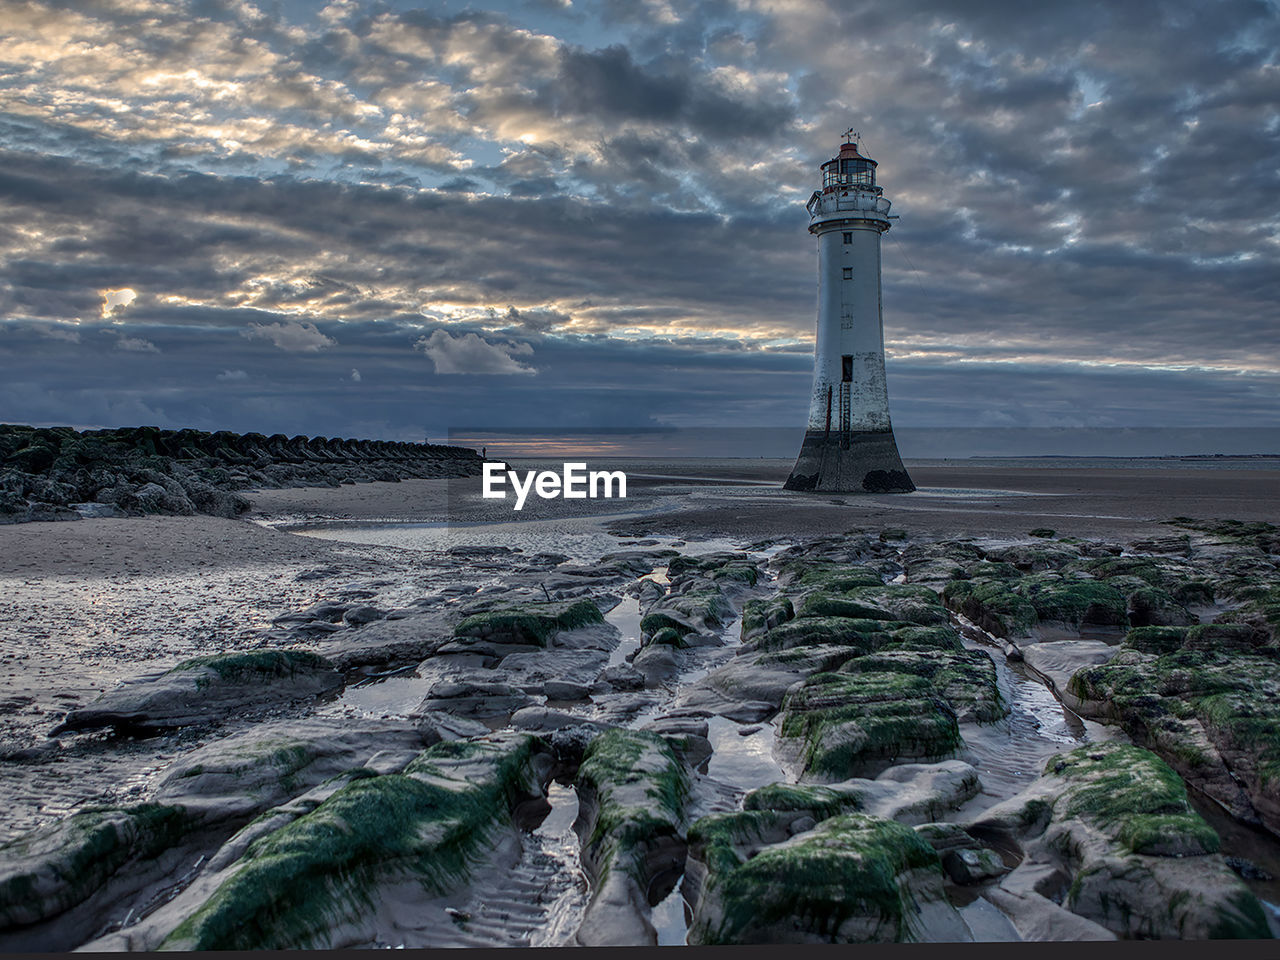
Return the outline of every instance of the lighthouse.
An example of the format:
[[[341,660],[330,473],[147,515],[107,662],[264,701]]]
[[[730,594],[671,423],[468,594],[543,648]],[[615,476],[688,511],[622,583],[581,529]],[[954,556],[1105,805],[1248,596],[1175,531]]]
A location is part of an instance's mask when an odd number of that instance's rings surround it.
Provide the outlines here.
[[[902,464],[890,420],[884,358],[881,283],[881,235],[891,227],[890,202],[876,182],[876,162],[862,154],[853,140],[841,144],[838,156],[821,165],[822,187],[808,200],[809,230],[818,240],[818,301],[813,389],[806,432],[797,461],[784,487],[789,490],[838,492],[893,493],[914,491],[915,487]]]

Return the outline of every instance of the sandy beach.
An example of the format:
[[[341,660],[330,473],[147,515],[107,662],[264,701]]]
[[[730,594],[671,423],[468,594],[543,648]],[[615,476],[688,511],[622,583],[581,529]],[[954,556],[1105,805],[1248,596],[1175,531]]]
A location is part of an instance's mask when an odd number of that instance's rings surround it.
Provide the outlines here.
[[[738,550],[763,572],[781,551],[818,540],[831,557],[837,543],[872,543],[886,576],[915,582],[911,558],[944,541],[970,540],[985,545],[1091,542],[1101,548],[1185,536],[1172,519],[1264,521],[1280,517],[1280,472],[1258,465],[1185,463],[1005,464],[998,461],[908,464],[920,491],[912,495],[839,496],[786,493],[779,488],[790,462],[766,461],[621,461],[608,466],[628,471],[627,500],[538,501],[514,515],[508,502],[481,499],[478,480],[423,480],[245,492],[253,506],[245,518],[155,517],[0,525],[0,695],[4,760],[0,765],[0,798],[7,811],[0,842],[51,824],[86,805],[147,801],[174,768],[194,752],[269,723],[319,718],[393,721],[431,689],[431,671],[420,667],[413,687],[356,684],[350,671],[340,699],[276,704],[149,736],[119,736],[100,730],[51,739],[47,734],[69,709],[86,707],[122,680],[158,674],[193,656],[267,648],[307,649],[358,664],[355,678],[405,665],[368,654],[377,632],[404,651],[408,624],[434,624],[445,639],[459,597],[596,598],[629,658],[642,646],[635,584],[614,576],[591,589],[565,586],[608,553],[665,549],[670,554]],[[1071,718],[1037,676],[997,659],[1002,684],[1022,688],[1029,731],[1018,771],[992,772],[991,797],[958,805],[972,817],[1011,793],[1051,752],[1116,732]],[[634,725],[664,716],[705,673],[730,666],[736,647],[698,654],[656,686],[614,701],[598,695],[597,720]],[[375,609],[383,623],[358,627],[356,620],[299,632],[309,621],[288,616],[324,604]],[[738,803],[751,778],[778,769],[776,759],[754,767],[725,747],[724,803]],[[646,922],[680,943],[690,920],[660,906]],[[719,740],[713,723],[709,742],[778,753],[750,736]],[[975,727],[964,727],[972,751],[1005,749]],[[726,594],[734,625],[753,592]],[[1072,634],[1116,644],[1123,634],[1098,630]],[[563,847],[566,824],[537,836]],[[594,908],[584,900],[570,910],[577,923]],[[529,928],[546,928],[546,915],[525,917]],[[474,946],[492,941],[478,934],[457,942]],[[1059,736],[1034,732],[1065,724]],[[1018,933],[1002,919],[1001,938]]]

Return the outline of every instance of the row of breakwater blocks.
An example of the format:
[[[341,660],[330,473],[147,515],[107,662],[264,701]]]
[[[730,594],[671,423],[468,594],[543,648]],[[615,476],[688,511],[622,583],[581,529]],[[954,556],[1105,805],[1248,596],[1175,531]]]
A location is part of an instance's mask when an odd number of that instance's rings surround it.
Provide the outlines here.
[[[148,426],[87,431],[64,427],[36,427],[0,424],[0,522],[157,514],[236,516],[250,506],[235,490],[300,486],[335,486],[344,483],[479,475],[481,460],[472,449],[437,444],[247,433],[168,430]]]

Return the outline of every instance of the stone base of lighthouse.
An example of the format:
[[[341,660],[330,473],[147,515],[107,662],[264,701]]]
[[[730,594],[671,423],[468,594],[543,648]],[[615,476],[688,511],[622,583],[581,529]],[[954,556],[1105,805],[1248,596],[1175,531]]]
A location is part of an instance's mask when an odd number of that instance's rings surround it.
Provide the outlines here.
[[[786,490],[853,493],[908,493],[916,489],[902,463],[892,429],[884,431],[866,431],[843,434],[836,431],[810,431],[806,433],[796,464],[784,486]]]

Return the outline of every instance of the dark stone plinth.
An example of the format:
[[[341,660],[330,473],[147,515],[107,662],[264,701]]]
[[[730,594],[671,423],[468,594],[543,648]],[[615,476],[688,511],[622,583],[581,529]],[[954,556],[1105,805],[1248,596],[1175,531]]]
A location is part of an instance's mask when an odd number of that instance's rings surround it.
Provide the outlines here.
[[[855,432],[843,436],[837,432],[810,431],[806,434],[796,464],[784,486],[787,490],[804,491],[858,493],[908,493],[916,489],[902,463],[892,430],[872,432]]]

